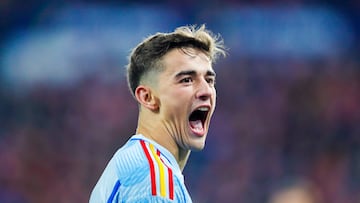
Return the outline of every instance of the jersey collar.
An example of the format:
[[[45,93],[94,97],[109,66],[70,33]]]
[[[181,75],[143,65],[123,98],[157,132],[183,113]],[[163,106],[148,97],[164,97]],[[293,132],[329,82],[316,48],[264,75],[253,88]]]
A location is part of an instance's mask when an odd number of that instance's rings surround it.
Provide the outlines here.
[[[177,171],[181,173],[180,167],[179,166],[174,156],[164,147],[153,140],[150,139],[141,134],[135,134],[137,135],[133,135],[130,140],[143,140],[152,144],[156,147],[167,160]]]

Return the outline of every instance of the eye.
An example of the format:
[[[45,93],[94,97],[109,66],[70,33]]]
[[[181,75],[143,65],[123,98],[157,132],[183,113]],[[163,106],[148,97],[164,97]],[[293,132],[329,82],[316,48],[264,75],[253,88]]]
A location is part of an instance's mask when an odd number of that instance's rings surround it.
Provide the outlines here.
[[[187,77],[182,79],[181,78],[180,83],[189,83],[193,82],[193,79],[191,77]]]
[[[215,83],[215,78],[213,77],[210,77],[206,78],[207,83],[212,84],[210,85],[215,85],[216,81]]]

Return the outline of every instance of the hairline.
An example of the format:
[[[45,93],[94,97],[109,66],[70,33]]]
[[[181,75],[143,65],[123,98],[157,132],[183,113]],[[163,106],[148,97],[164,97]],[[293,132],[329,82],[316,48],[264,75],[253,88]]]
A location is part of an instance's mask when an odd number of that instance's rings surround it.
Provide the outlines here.
[[[164,55],[163,55],[154,61],[151,68],[144,72],[139,81],[139,85],[143,85],[150,84],[146,81],[149,81],[151,85],[152,84],[153,84],[157,85],[159,81],[157,81],[157,78],[148,78],[152,76],[158,77],[162,72],[166,70],[167,66],[163,63],[165,58],[168,54],[169,53],[174,50],[178,50],[182,53],[189,56],[194,57],[194,55],[188,51],[185,50],[190,49],[194,49],[199,51],[205,54],[205,55],[208,61],[212,63],[212,61],[209,55],[207,50],[201,49],[203,48],[192,46],[194,45],[188,44],[190,45],[186,45],[179,47],[174,47],[167,50]]]

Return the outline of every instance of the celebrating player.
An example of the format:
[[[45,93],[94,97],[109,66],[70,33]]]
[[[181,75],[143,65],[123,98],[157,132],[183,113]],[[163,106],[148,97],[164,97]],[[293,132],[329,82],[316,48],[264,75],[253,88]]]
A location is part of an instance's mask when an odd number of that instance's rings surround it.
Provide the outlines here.
[[[130,138],[127,143],[118,150],[108,164],[92,192],[89,203],[136,202],[192,202],[184,183],[182,172],[186,164],[190,151],[203,149],[216,102],[215,77],[216,75],[212,66],[219,55],[225,56],[224,46],[218,35],[214,35],[203,25],[199,27],[191,26],[183,26],[170,33],[158,33],[149,37],[142,42],[132,51],[127,69],[127,76],[129,88],[139,105],[138,123],[135,135]]]

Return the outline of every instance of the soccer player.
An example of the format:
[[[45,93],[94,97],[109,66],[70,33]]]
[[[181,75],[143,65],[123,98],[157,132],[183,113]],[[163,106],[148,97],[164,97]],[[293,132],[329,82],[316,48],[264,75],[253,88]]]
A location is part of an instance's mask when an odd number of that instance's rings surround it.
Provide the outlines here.
[[[193,202],[185,186],[182,171],[192,150],[199,150],[203,149],[211,118],[214,111],[216,102],[215,73],[212,65],[220,55],[225,56],[223,43],[218,34],[214,35],[203,25],[199,27],[193,26],[183,26],[170,33],[158,33],[149,37],[142,42],[132,51],[127,69],[128,85],[139,106],[138,122],[136,132],[114,155],[106,167],[90,196],[90,203],[135,202]]]

